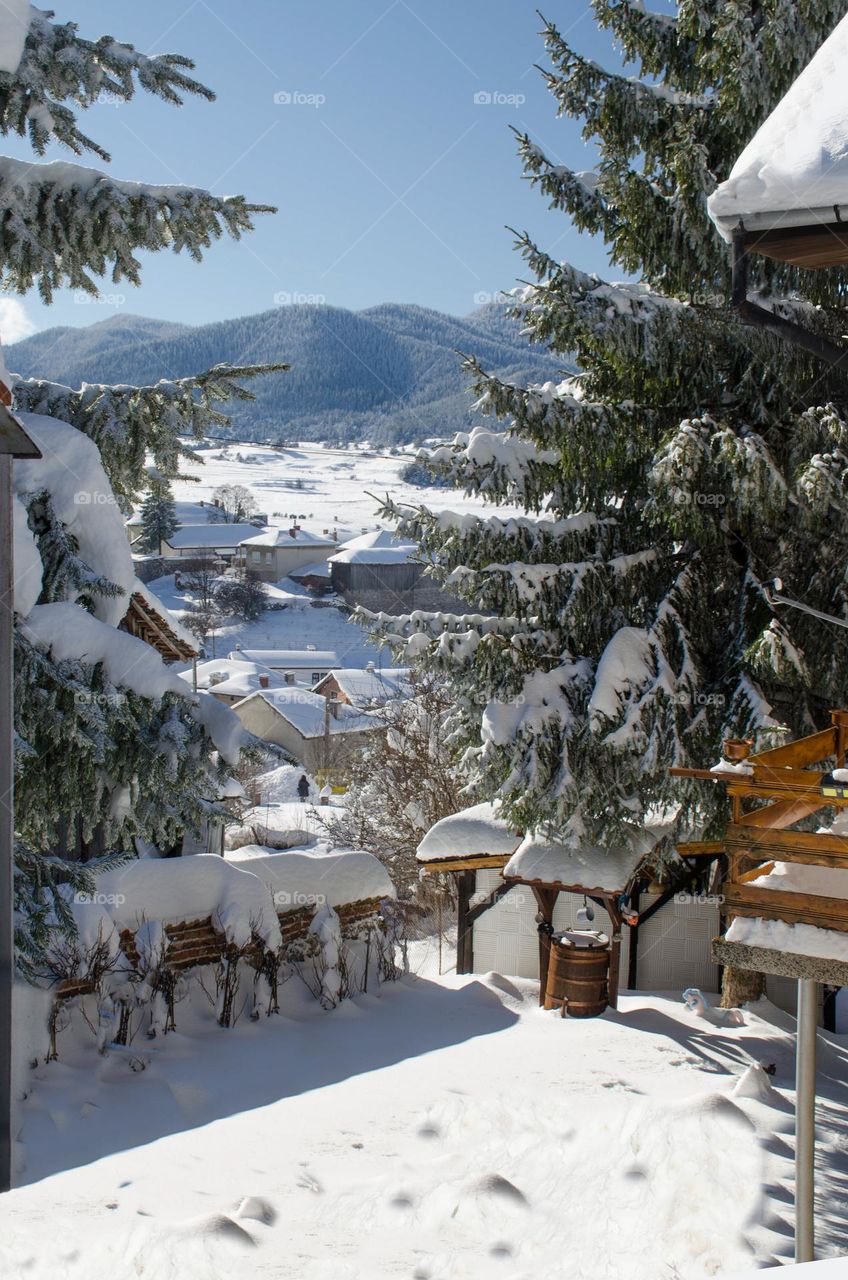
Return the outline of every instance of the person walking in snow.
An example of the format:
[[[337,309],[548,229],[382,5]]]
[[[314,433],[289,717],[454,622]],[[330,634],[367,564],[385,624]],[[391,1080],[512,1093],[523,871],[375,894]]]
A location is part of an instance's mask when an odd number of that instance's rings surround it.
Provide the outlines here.
[[[297,789],[301,803],[305,803],[308,798],[310,789],[307,777],[304,772],[300,778],[297,785]]]

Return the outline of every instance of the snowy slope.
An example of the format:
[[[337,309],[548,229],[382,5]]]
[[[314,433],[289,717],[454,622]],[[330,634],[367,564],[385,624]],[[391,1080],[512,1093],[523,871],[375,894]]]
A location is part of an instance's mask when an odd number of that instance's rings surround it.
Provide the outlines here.
[[[674,1002],[641,994],[623,997],[620,1012],[581,1023],[538,1011],[534,985],[491,975],[486,979],[407,980],[325,1014],[292,982],[284,987],[284,1016],[220,1031],[211,1009],[179,1007],[179,1033],[140,1048],[150,1065],[135,1074],[119,1054],[99,1061],[91,1048],[65,1049],[62,1062],[41,1069],[22,1114],[27,1183],[6,1199],[0,1277],[40,1277],[59,1256],[62,1280],[104,1280],[139,1274],[150,1280],[296,1277],[300,1280],[453,1280],[490,1279],[649,1280],[735,1275],[788,1258],[792,1166],[792,1021],[763,1002],[742,1028],[716,1028]],[[821,1036],[819,1247],[823,1257],[839,1251],[846,1227],[840,1119],[847,1101],[844,1040]],[[757,1060],[775,1064],[772,1089],[762,1072],[744,1073]]]

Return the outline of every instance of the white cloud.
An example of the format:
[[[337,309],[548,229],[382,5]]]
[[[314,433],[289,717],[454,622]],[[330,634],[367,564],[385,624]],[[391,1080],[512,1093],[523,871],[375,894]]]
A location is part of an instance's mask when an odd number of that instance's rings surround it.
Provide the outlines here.
[[[27,313],[23,304],[17,298],[0,298],[0,339],[3,345],[9,345],[30,336],[36,331],[37,326]]]

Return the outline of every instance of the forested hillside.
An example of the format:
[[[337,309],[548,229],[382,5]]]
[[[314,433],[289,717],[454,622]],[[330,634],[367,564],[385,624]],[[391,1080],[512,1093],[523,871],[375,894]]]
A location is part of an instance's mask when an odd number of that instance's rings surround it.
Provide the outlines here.
[[[490,304],[463,319],[415,306],[387,304],[357,313],[327,306],[297,305],[199,327],[184,326],[122,314],[83,328],[54,328],[37,334],[7,349],[10,368],[24,376],[46,377],[76,387],[83,381],[146,383],[187,376],[219,363],[256,364],[284,360],[291,363],[291,372],[263,380],[254,403],[233,405],[233,439],[371,439],[378,443],[414,441],[469,428],[473,414],[458,351],[482,353],[488,366],[508,381],[537,382],[558,377],[563,361],[529,345],[503,305]]]

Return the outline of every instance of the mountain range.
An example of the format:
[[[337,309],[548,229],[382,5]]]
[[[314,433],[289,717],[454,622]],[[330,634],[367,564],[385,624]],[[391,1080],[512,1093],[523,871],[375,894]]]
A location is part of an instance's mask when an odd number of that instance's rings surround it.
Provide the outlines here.
[[[5,349],[9,369],[25,377],[41,377],[77,388],[82,382],[148,384],[201,372],[216,364],[290,363],[291,371],[261,378],[251,384],[257,400],[233,405],[229,438],[275,443],[298,440],[370,440],[377,444],[408,443],[469,429],[476,418],[459,352],[476,355],[486,370],[521,385],[556,379],[574,368],[540,347],[530,345],[504,305],[492,302],[462,319],[414,305],[387,304],[356,312],[323,305],[288,305],[254,315],[194,327],[122,313],[86,327],[61,327],[44,330]]]

